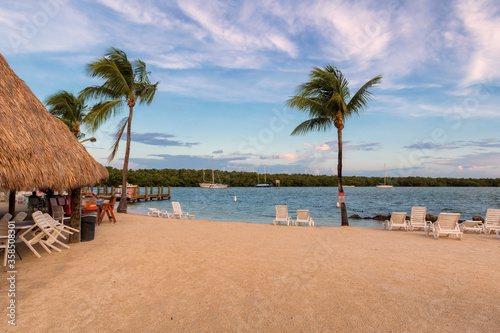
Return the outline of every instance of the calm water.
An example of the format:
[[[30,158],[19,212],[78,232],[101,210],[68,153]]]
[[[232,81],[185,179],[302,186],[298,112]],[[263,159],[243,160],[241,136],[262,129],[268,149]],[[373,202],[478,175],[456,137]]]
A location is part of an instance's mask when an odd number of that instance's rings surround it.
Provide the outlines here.
[[[341,221],[340,210],[336,208],[337,198],[337,188],[323,188],[285,187],[280,189],[270,188],[234,188],[223,189],[191,188],[171,188],[172,200],[180,202],[183,210],[195,215],[195,219],[226,221],[238,221],[252,223],[271,223],[275,216],[275,205],[286,204],[293,218],[296,216],[295,209],[308,209],[317,226],[339,226]],[[396,187],[388,189],[381,189],[373,187],[357,187],[353,188],[345,188],[348,215],[357,214],[362,217],[380,214],[388,215],[392,212],[405,212],[410,213],[412,206],[426,206],[429,213],[437,215],[441,212],[450,212],[461,213],[461,219],[469,219],[476,215],[484,216],[488,208],[500,208],[500,188],[433,188],[411,187]],[[129,211],[134,213],[147,214],[149,206],[172,212],[171,202],[167,200],[133,203],[129,204]],[[351,226],[380,228],[383,222],[369,220],[348,219]],[[236,195],[237,201],[233,202]]]

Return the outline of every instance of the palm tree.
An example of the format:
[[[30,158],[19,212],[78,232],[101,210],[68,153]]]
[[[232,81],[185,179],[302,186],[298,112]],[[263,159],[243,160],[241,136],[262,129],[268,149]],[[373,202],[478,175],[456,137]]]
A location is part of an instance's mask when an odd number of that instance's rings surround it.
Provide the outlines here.
[[[88,116],[87,121],[90,129],[94,131],[111,117],[117,115],[125,104],[129,106],[129,111],[128,116],[122,119],[118,127],[111,153],[107,161],[113,160],[117,152],[122,135],[126,128],[127,132],[127,139],[125,155],[122,173],[122,192],[120,201],[117,212],[127,213],[126,187],[127,183],[127,176],[130,152],[131,132],[131,126],[134,107],[137,101],[141,104],[145,102],[148,106],[152,102],[159,82],[152,84],[149,78],[150,73],[146,69],[146,64],[140,60],[129,61],[125,52],[116,48],[112,47],[106,51],[105,55],[88,64],[86,69],[89,76],[99,78],[105,81],[101,86],[93,86],[85,88],[82,92],[83,96],[96,99],[101,101],[93,107]]]
[[[337,127],[338,141],[338,163],[337,167],[338,179],[338,188],[339,194],[343,193],[342,182],[342,132],[346,118],[358,113],[364,109],[373,96],[369,89],[381,82],[382,76],[377,76],[367,82],[351,97],[349,87],[349,83],[340,71],[333,65],[327,65],[323,68],[314,67],[309,76],[310,80],[298,87],[296,95],[286,101],[286,105],[291,108],[296,108],[301,111],[308,113],[311,118],[303,122],[295,128],[291,135],[296,135],[305,134],[311,131],[325,131],[329,129],[333,126]],[[341,210],[342,226],[348,226],[347,212],[345,203],[341,203]]]
[[[77,96],[70,92],[63,90],[61,90],[56,93],[48,97],[45,102],[48,108],[48,111],[66,124],[78,140],[82,138],[86,135],[80,131],[80,127],[84,122],[89,110],[84,97],[81,94]]]

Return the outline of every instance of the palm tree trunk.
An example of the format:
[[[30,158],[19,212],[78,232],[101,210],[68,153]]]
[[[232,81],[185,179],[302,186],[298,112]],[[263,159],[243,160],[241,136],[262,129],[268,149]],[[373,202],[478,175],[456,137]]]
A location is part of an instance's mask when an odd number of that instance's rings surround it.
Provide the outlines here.
[[[338,165],[337,169],[338,179],[338,189],[339,193],[343,193],[342,180],[342,130],[341,125],[339,129],[338,127]],[[349,226],[347,214],[346,205],[345,203],[341,203],[341,225],[344,226]]]
[[[123,167],[122,174],[122,190],[120,202],[117,208],[117,212],[122,213],[127,213],[127,178],[129,159],[130,152],[131,134],[131,126],[133,111],[133,106],[130,106],[130,108],[127,129],[127,138],[126,149]]]

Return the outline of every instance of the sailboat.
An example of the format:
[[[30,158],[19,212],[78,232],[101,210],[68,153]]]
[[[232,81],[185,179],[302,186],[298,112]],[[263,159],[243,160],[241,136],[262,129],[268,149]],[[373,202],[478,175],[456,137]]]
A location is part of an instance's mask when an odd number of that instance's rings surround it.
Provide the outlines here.
[[[213,159],[213,155],[212,157],[212,182],[210,183],[205,181],[205,171],[203,168],[203,182],[199,184],[200,187],[207,188],[227,188],[228,186],[229,185],[219,183],[215,183],[214,178]]]
[[[261,188],[264,187],[271,187],[271,185],[269,184],[267,184],[266,175],[266,168],[264,165],[264,173],[265,179],[263,183],[259,181],[259,173],[258,176],[258,181],[256,185],[254,186],[257,187]]]
[[[386,166],[384,163],[384,183],[382,184],[376,185],[377,188],[391,188],[394,186],[392,185],[387,184],[386,173]]]

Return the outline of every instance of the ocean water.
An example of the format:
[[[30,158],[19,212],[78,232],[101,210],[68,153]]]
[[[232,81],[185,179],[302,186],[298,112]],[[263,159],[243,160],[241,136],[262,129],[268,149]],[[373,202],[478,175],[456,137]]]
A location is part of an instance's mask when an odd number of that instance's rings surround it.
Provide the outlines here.
[[[275,205],[287,204],[290,215],[295,219],[297,209],[308,209],[317,226],[339,226],[341,222],[340,209],[336,208],[337,198],[337,188],[327,187],[284,187],[279,189],[271,188],[248,188],[230,187],[225,189],[193,188],[171,188],[172,201],[179,201],[183,210],[195,215],[195,219],[226,221],[234,221],[252,223],[271,223],[275,216]],[[392,212],[406,212],[410,214],[412,206],[427,206],[428,212],[437,215],[441,212],[452,212],[461,214],[461,219],[470,219],[475,215],[480,215],[484,217],[488,208],[500,208],[500,188],[466,188],[434,187],[430,188],[418,187],[397,187],[386,189],[371,187],[344,188],[348,215],[357,214],[363,217],[372,217],[378,214],[388,215]],[[128,209],[132,213],[147,214],[149,206],[172,213],[172,204],[169,200],[158,201],[153,201],[129,203]],[[371,220],[363,220],[349,219],[350,226],[378,228],[382,227],[383,222]]]

